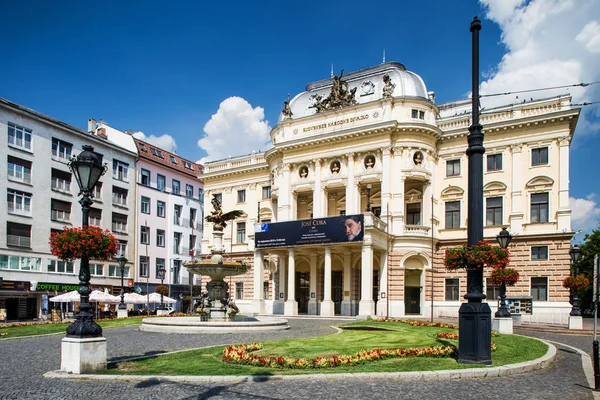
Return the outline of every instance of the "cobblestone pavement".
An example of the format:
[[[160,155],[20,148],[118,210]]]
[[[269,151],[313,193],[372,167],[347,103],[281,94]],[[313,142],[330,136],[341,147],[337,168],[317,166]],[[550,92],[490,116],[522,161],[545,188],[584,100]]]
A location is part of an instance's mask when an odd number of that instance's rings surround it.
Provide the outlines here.
[[[407,382],[379,379],[354,379],[350,381],[324,381],[312,380],[290,381],[250,381],[232,384],[197,384],[150,381],[143,382],[91,381],[82,380],[46,379],[41,376],[44,372],[60,369],[60,342],[63,336],[57,335],[0,341],[0,399],[72,399],[85,398],[108,399],[178,399],[299,399],[303,398],[340,399],[366,399],[376,397],[380,399],[528,399],[593,399],[592,393],[587,385],[581,364],[581,357],[569,349],[560,347],[554,364],[544,371],[503,378],[448,380],[426,380]],[[289,331],[230,335],[198,335],[160,334],[141,332],[135,327],[108,329],[104,332],[108,345],[109,359],[148,354],[213,345],[316,336],[333,333],[331,326],[340,321],[291,319]],[[591,338],[553,334],[546,339],[565,343],[588,351],[583,347]],[[541,332],[529,333],[524,331],[520,333],[543,337]]]

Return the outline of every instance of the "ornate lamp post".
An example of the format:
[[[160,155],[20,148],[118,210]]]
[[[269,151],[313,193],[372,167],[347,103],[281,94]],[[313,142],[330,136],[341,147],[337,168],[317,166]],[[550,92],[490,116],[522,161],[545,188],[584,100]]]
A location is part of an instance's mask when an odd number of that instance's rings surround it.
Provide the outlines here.
[[[501,301],[500,306],[495,314],[495,318],[505,318],[511,316],[506,306],[506,283],[502,281],[500,292],[500,297]],[[512,239],[512,235],[509,233],[505,227],[503,227],[502,230],[496,238],[499,244],[502,249],[507,249]]]
[[[93,201],[94,189],[99,179],[107,171],[107,166],[102,164],[102,155],[95,153],[93,147],[88,145],[83,145],[83,150],[77,157],[73,157],[68,164],[69,168],[74,174],[80,190],[79,195],[83,197],[79,201],[82,207],[82,225],[86,228],[89,224],[89,211]],[[67,337],[81,338],[98,337],[102,335],[102,329],[93,319],[93,313],[90,312],[89,296],[91,292],[89,285],[90,278],[89,259],[87,256],[82,256],[80,265],[79,278],[80,310],[76,317],[75,321],[67,327]]]
[[[578,245],[573,245],[569,252],[571,260],[573,267],[573,276],[576,277],[578,273],[578,262],[582,254],[581,250]],[[569,316],[580,316],[582,315],[579,304],[579,299],[576,291],[574,290],[572,300],[572,309]]]
[[[367,187],[367,201],[366,210],[367,212],[371,212],[371,201],[370,203],[371,191],[372,186],[371,184],[367,184],[366,189]]]
[[[121,300],[118,309],[122,310],[126,310],[126,305],[124,302],[124,274],[125,266],[127,262],[127,259],[123,256],[122,256],[118,258],[121,276],[121,290],[120,294]]]
[[[165,277],[165,273],[166,271],[164,265],[161,265],[157,272],[157,276],[161,281],[161,286],[163,286],[163,282]],[[161,289],[161,302],[159,308],[160,310],[164,310],[165,309],[164,305],[164,301],[163,292]]]
[[[479,32],[481,28],[481,22],[476,16],[469,26],[472,33],[472,124],[469,128],[468,145],[466,152],[468,159],[468,223],[467,230],[469,246],[475,246],[483,237],[483,156],[485,149],[483,145],[484,137],[482,132],[483,128],[479,123]],[[467,265],[467,288],[468,292],[464,297],[468,302],[462,303],[459,312],[459,351],[458,362],[472,364],[491,364],[491,310],[488,304],[483,301],[486,297],[483,291],[483,267],[475,265]]]

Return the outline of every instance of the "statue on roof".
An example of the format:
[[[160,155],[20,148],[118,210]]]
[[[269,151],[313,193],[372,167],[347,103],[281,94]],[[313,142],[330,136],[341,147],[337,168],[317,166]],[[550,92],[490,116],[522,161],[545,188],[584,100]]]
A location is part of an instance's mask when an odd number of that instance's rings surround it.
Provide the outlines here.
[[[396,84],[393,83],[389,75],[389,74],[386,73],[383,77],[383,81],[385,85],[382,91],[382,97],[384,98],[388,98],[392,97]]]
[[[357,88],[349,89],[348,82],[342,79],[343,73],[343,69],[339,76],[333,76],[333,84],[329,96],[323,99],[322,96],[318,95],[314,96],[314,103],[310,108],[316,108],[317,113],[324,111],[332,110],[356,104],[355,95]]]
[[[213,223],[213,230],[218,231],[222,231],[227,225],[227,221],[233,220],[238,217],[246,214],[240,210],[235,210],[225,213],[224,214],[221,208],[221,202],[218,197],[218,194],[214,194],[211,202],[214,208],[210,215],[206,216],[205,221]]]
[[[283,117],[284,120],[291,119],[291,118],[293,115],[293,114],[290,107],[290,97],[288,93],[288,97],[286,101],[284,101],[284,107],[282,111]]]

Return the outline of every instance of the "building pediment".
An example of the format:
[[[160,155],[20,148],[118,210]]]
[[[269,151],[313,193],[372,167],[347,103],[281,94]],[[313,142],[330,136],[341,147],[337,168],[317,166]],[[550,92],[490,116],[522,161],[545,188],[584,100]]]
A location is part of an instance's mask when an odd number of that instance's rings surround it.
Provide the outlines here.
[[[551,178],[546,176],[537,176],[528,181],[526,185],[528,188],[535,189],[545,188],[552,187],[555,181]]]
[[[449,186],[441,192],[441,196],[444,198],[459,198],[463,196],[465,191],[461,188],[456,186]]]

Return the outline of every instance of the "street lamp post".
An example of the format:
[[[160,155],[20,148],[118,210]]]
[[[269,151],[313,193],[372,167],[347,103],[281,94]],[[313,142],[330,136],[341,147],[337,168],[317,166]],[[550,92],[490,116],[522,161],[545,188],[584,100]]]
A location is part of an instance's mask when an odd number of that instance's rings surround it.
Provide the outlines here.
[[[121,290],[120,295],[121,299],[120,303],[118,307],[119,310],[126,310],[126,305],[124,301],[124,274],[125,266],[127,262],[127,260],[124,256],[120,256],[118,260],[120,268],[121,278]]]
[[[576,277],[578,273],[578,262],[581,256],[581,250],[578,245],[573,245],[569,252],[571,260],[573,267],[573,276]],[[572,309],[569,316],[580,316],[582,315],[579,303],[579,299],[578,297],[577,290],[573,291],[572,304]]]
[[[367,187],[367,201],[366,210],[367,212],[371,212],[371,199],[370,201],[371,193],[372,184],[367,184],[366,189]]]
[[[157,273],[158,277],[161,281],[161,286],[163,286],[163,282],[165,277],[165,269],[164,265],[160,265],[162,266],[159,268]],[[161,302],[159,308],[160,310],[164,310],[164,301],[163,292],[161,289]]]
[[[72,157],[68,165],[75,177],[80,190],[79,195],[82,196],[79,202],[82,207],[82,226],[86,228],[89,224],[89,212],[90,208],[93,203],[94,189],[99,179],[107,171],[107,166],[102,164],[102,155],[95,152],[93,147],[88,145],[82,146],[83,151],[76,157]],[[89,263],[89,257],[84,254],[81,258],[79,277],[79,286],[80,302],[79,311],[74,322],[68,326],[66,331],[67,337],[76,338],[89,338],[102,336],[102,328],[94,321],[89,298],[91,291],[89,287],[90,276]]]
[[[468,159],[468,223],[467,230],[469,247],[475,246],[483,237],[483,155],[485,151],[483,144],[484,136],[482,132],[483,128],[479,123],[479,32],[481,28],[481,22],[476,16],[469,27],[472,34],[472,124],[469,128],[468,145],[466,152]],[[462,303],[459,312],[459,349],[458,362],[472,364],[491,364],[491,310],[488,304],[483,301],[486,297],[483,291],[483,267],[475,265],[467,265],[467,288],[468,292],[464,297],[468,302]]]
[[[495,318],[508,318],[511,316],[506,306],[506,283],[502,281],[500,292],[500,300],[501,298],[500,306],[495,314]],[[503,227],[501,232],[496,237],[499,244],[502,249],[507,249],[512,239],[512,235],[509,233],[505,227]]]

